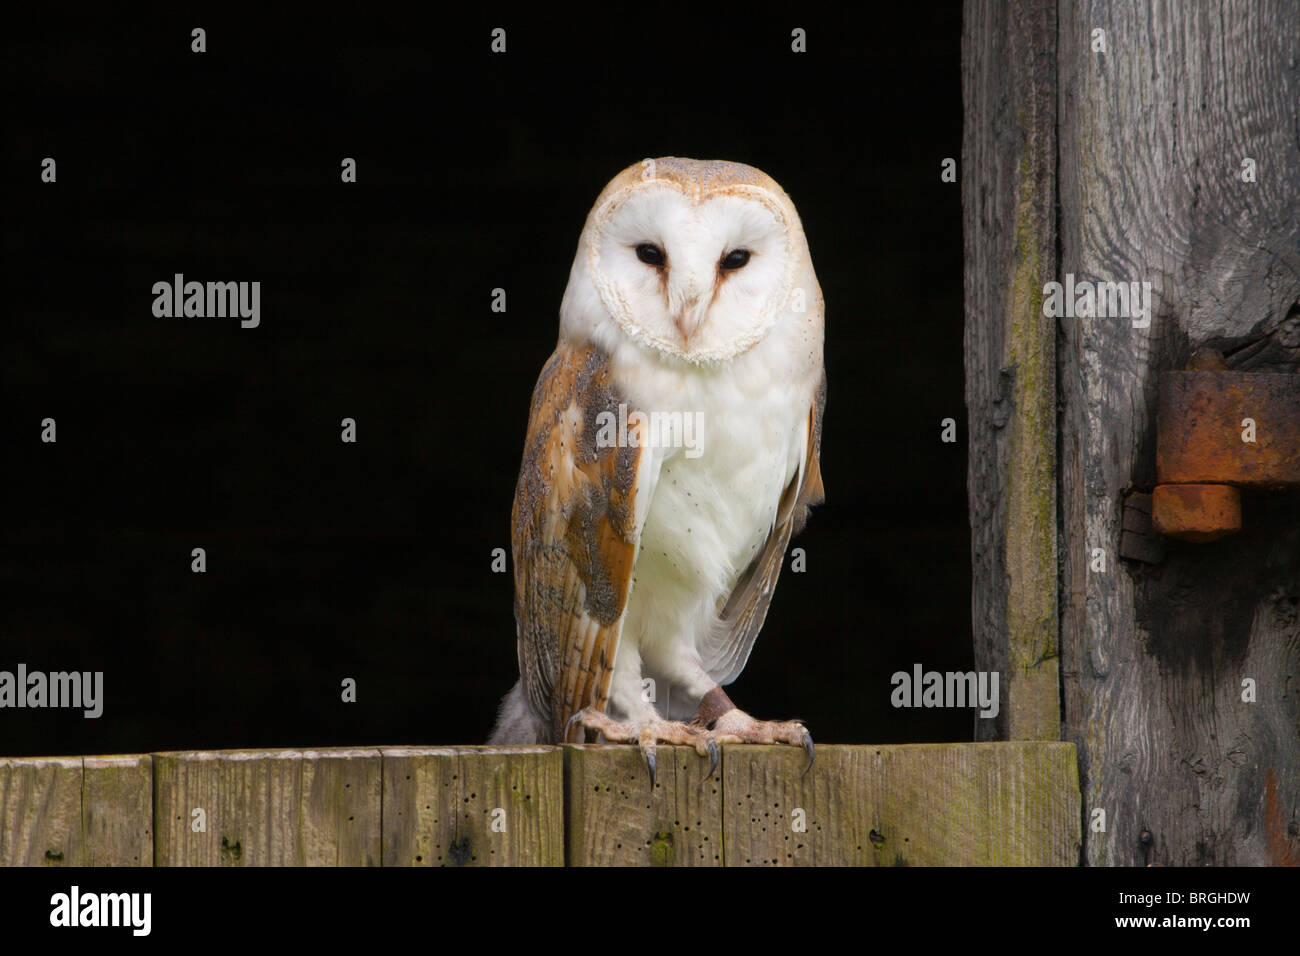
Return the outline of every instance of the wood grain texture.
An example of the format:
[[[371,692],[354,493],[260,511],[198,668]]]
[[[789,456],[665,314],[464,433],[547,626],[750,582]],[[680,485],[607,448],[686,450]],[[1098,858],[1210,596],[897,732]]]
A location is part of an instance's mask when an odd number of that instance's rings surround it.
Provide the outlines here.
[[[1066,743],[1016,743],[891,746],[822,746],[812,771],[803,778],[803,751],[787,747],[725,747],[718,773],[706,782],[707,762],[690,748],[659,747],[659,777],[653,793],[638,749],[626,746],[410,748],[202,752],[98,758],[77,758],[0,760],[1,862],[7,865],[138,865],[150,862],[150,819],[157,833],[154,861],[159,865],[565,865],[579,865],[1074,865],[1080,847],[1080,805],[1074,747]],[[191,831],[191,810],[207,810],[207,832]],[[797,807],[806,827],[802,833],[790,827]]]
[[[1300,848],[1300,708],[1295,689],[1300,670],[1300,506],[1295,495],[1250,497],[1245,503],[1243,533],[1211,544],[1170,543],[1164,561],[1154,565],[1119,561],[1123,492],[1154,484],[1157,373],[1182,367],[1202,345],[1227,353],[1229,366],[1295,373],[1300,285],[1300,164],[1296,136],[1300,81],[1296,50],[1300,6],[1279,0],[1234,4],[1195,0],[1141,4],[1062,0],[1059,19],[1060,279],[1152,282],[1151,327],[1137,330],[1124,318],[1061,318],[1059,328],[1063,653],[1067,738],[1080,746],[1086,812],[1105,810],[1106,830],[1086,833],[1086,861],[1096,865],[1258,865],[1294,861]],[[1098,547],[1109,556],[1105,572],[1089,571],[1089,554]],[[1242,182],[1242,160],[1257,162],[1258,183]],[[1242,701],[1242,680],[1257,681],[1257,702]],[[1092,49],[1092,30],[1105,30],[1106,53]]]
[[[383,802],[383,866],[563,866],[564,858],[563,756],[558,748],[545,746],[483,746],[458,748],[383,748],[384,797]]]
[[[121,755],[117,756],[86,756],[83,761],[82,821],[85,866],[152,866],[154,862],[153,819],[153,782],[152,759],[151,755]]]
[[[156,864],[225,866],[378,865],[380,859],[382,759],[377,749],[331,749],[318,751],[233,751],[154,754]],[[206,832],[192,831],[192,813],[197,807],[206,810]]]
[[[972,620],[976,667],[1002,674],[1002,706],[996,718],[975,720],[977,739],[1059,739],[1060,733],[1055,471],[1056,437],[1055,331],[1042,314],[1042,288],[1055,270],[1056,65],[1055,60],[1056,11],[1053,5],[1027,0],[967,0],[963,26],[962,67],[965,108],[961,175],[964,230],[966,393],[969,445],[968,483],[972,562]]]
[[[812,770],[802,779],[803,755],[787,747],[727,747],[724,758],[725,856],[727,865],[935,866],[954,865],[1078,865],[1080,845],[1080,799],[1074,746],[1060,743],[1017,742],[999,743],[820,747]],[[797,820],[806,828],[802,833],[794,828]]]
[[[0,758],[0,866],[75,866],[82,864],[84,851],[81,796],[83,772],[82,758]]]
[[[636,746],[572,745],[565,748],[566,797],[568,818],[568,861],[570,866],[723,866],[722,766],[709,781],[704,780],[709,762],[689,747],[657,747],[657,781],[652,791],[645,763]]]
[[[148,754],[106,757],[0,758],[0,866],[151,866],[153,861],[151,760]]]

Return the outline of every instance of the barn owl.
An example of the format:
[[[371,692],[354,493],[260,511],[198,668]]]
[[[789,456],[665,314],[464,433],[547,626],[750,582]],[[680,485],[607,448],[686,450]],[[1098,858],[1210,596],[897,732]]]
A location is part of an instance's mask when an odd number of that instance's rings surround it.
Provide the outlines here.
[[[654,781],[656,743],[690,745],[717,767],[719,744],[784,742],[805,747],[811,768],[814,743],[801,721],[758,721],[734,705],[722,688],[740,675],[764,620],[790,538],[802,528],[810,506],[824,500],[818,452],[826,387],[823,366],[823,301],[799,217],[787,194],[766,174],[744,164],[669,157],[635,163],[607,184],[587,217],[561,306],[559,343],[537,381],[511,515],[519,681],[502,702],[491,743],[554,743],[585,739],[589,730],[611,742],[638,744]]]

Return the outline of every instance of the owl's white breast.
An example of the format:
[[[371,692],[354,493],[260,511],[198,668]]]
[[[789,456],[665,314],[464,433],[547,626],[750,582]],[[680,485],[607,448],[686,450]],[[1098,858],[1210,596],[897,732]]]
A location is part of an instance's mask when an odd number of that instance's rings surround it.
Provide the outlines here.
[[[636,495],[647,502],[618,649],[609,712],[626,714],[641,708],[641,678],[650,676],[661,690],[656,706],[670,718],[691,717],[702,695],[723,678],[730,680],[739,671],[729,654],[726,667],[719,666],[719,611],[739,578],[762,549],[773,529],[782,494],[804,463],[810,408],[823,374],[823,310],[819,286],[800,231],[794,248],[799,261],[780,309],[756,341],[694,360],[653,345],[614,318],[590,277],[591,259],[581,242],[561,307],[561,340],[593,344],[608,357],[615,390],[631,411],[690,417],[699,423],[699,454],[679,445],[652,446]],[[749,327],[734,304],[722,318],[733,326]],[[591,218],[583,241],[596,241]],[[798,224],[792,206],[785,219]]]
[[[648,359],[646,350],[630,342],[618,344],[610,357],[614,377],[630,408],[693,415],[699,426],[698,451],[682,447],[652,447],[658,469],[641,538],[622,641],[637,648],[653,676],[655,661],[698,650],[716,621],[719,601],[729,595],[736,580],[761,551],[773,527],[782,493],[802,463],[809,406],[820,370],[820,341],[810,350],[811,329],[796,316],[787,316],[764,342],[722,366],[712,368]]]

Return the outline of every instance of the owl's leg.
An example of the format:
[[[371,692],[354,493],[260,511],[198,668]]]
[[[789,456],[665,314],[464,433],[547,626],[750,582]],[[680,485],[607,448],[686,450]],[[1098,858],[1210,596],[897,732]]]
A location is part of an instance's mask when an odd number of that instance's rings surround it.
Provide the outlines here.
[[[801,721],[759,721],[736,707],[722,688],[708,673],[693,648],[684,653],[680,648],[673,648],[677,652],[660,653],[653,662],[656,667],[685,689],[691,699],[699,698],[701,702],[691,725],[711,743],[719,745],[733,743],[771,744],[782,743],[803,747],[809,758],[802,775],[811,768],[815,754],[812,736]],[[710,777],[716,765],[710,769]]]
[[[718,762],[718,746],[702,729],[691,724],[663,719],[642,690],[641,675],[641,658],[636,648],[629,644],[619,648],[611,683],[609,709],[625,718],[617,721],[603,711],[588,707],[574,713],[566,724],[563,740],[567,741],[575,724],[599,732],[608,742],[637,744],[647,765],[653,787],[657,771],[656,744],[693,746],[699,754],[711,759],[710,776]]]
[[[813,763],[815,752],[812,736],[801,721],[758,721],[735,706],[721,686],[716,684],[703,697],[694,722],[717,744],[740,743],[767,744],[784,743],[803,747],[808,757],[808,762],[803,772],[805,776]]]

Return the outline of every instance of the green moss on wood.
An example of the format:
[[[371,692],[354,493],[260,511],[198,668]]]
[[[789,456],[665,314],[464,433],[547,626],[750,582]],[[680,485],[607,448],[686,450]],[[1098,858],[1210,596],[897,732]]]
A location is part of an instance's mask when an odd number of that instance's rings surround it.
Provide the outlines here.
[[[1053,320],[1043,315],[1044,272],[1039,253],[1053,227],[1035,201],[1036,180],[1027,150],[1019,162],[1020,179],[1015,224],[1015,255],[1009,280],[1006,318],[1008,363],[1014,370],[1013,403],[1009,435],[1006,524],[1008,667],[1006,701],[1011,739],[1058,739],[1060,724],[1058,665],[1056,518],[1055,328]]]

